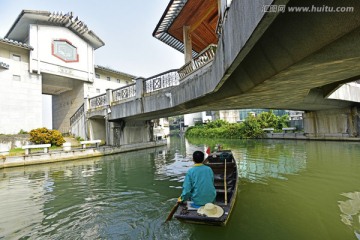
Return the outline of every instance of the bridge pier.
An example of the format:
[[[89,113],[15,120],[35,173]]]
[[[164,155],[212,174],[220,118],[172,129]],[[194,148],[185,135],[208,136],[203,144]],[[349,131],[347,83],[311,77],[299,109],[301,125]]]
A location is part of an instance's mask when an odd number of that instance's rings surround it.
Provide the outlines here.
[[[111,140],[110,145],[118,146],[122,145],[139,143],[143,143],[150,142],[154,141],[153,127],[153,123],[150,121],[138,121],[134,120],[132,121],[128,120],[128,121],[121,120],[121,121],[111,123],[112,124],[110,134],[112,135],[110,136]]]
[[[102,118],[96,118],[92,119],[88,119],[89,138],[90,139],[97,140],[101,140],[107,143],[107,130],[106,132],[107,126],[107,119]]]
[[[334,109],[317,111],[305,112],[303,116],[304,126],[304,131],[305,135],[309,137],[322,138],[335,138],[360,137],[360,107],[350,107],[348,108]]]

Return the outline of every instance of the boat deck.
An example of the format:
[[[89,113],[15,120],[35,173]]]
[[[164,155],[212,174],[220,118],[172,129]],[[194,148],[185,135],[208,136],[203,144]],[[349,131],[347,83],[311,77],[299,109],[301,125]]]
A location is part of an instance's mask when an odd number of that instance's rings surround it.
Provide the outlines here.
[[[238,176],[236,162],[232,155],[231,151],[221,151],[210,154],[208,158],[204,162],[204,164],[210,166],[214,173],[214,184],[216,189],[217,195],[214,204],[218,205],[224,209],[224,214],[218,218],[208,217],[197,213],[197,209],[192,208],[189,203],[184,203],[180,205],[174,215],[174,217],[181,221],[192,223],[206,224],[211,225],[225,225],[231,212],[231,210],[234,205],[236,197]],[[225,173],[225,161],[226,163],[226,180],[227,204],[225,204],[225,183],[224,179]]]

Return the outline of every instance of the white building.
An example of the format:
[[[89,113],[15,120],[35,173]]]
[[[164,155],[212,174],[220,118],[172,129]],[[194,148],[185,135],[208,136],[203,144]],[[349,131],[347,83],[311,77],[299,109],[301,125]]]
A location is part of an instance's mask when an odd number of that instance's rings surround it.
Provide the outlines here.
[[[0,39],[0,134],[16,134],[22,129],[26,131],[43,126],[42,105],[42,95],[52,95],[52,127],[64,133],[69,132],[70,118],[84,102],[84,98],[105,93],[107,89],[115,89],[133,82],[135,76],[104,67],[94,65],[94,50],[104,46],[104,42],[81,21],[70,12],[66,14],[40,11],[23,10],[13,24],[5,37]]]

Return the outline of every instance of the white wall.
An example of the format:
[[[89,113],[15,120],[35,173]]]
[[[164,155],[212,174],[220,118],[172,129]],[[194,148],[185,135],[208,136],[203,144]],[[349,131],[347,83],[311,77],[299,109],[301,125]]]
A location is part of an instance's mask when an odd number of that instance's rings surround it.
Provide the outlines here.
[[[202,120],[202,112],[197,112],[199,113],[185,114],[184,117],[184,125],[190,126],[194,126],[195,125],[193,119],[196,118],[201,118]]]
[[[50,95],[42,95],[42,125],[47,128],[50,129],[52,129],[52,96]]]
[[[76,137],[80,137],[84,139],[85,140],[87,139],[86,132],[85,133],[86,128],[85,121],[85,116],[84,114],[78,119],[77,119],[71,127],[71,134],[75,136]]]
[[[84,85],[82,81],[78,81],[74,80],[73,82],[73,86],[72,90],[63,93],[59,95],[54,95],[52,98],[53,123],[53,128],[58,130],[64,133],[68,133],[70,130],[70,118],[78,109],[84,102]]]
[[[16,134],[22,129],[29,132],[32,129],[42,127],[42,97],[41,76],[36,74],[30,74],[28,70],[28,63],[26,62],[15,61],[9,58],[0,57],[0,61],[9,64],[9,69],[0,69],[0,133],[7,134]],[[13,74],[21,77],[19,79],[14,80]]]
[[[202,112],[202,118],[204,123],[208,121],[212,121],[212,116],[208,116],[206,115],[206,111]]]
[[[40,25],[30,25],[29,43],[35,50],[31,51],[30,60],[30,70],[33,71],[44,72],[87,81],[93,81],[94,75],[94,69],[93,48],[86,42],[77,35],[68,29],[63,27]],[[65,62],[52,54],[52,46],[53,40],[59,40],[64,38],[77,48],[77,52],[79,56],[78,62]]]
[[[350,82],[352,83],[348,83],[344,84],[331,94],[330,95],[328,98],[333,99],[348,101],[356,102],[360,102],[360,84],[359,84],[355,82]]]
[[[85,92],[85,96],[90,97],[96,96],[107,92],[105,91],[108,89],[116,89],[126,85],[126,84],[100,79],[95,78],[93,83],[87,83],[84,90]]]
[[[235,123],[239,121],[240,121],[240,115],[239,110],[221,110],[223,111],[219,111],[220,119],[224,120],[230,123]]]
[[[105,119],[90,119],[92,120],[88,120],[88,121],[90,125],[89,130],[90,128],[90,139],[97,140],[101,140],[104,142],[106,142],[106,134]]]

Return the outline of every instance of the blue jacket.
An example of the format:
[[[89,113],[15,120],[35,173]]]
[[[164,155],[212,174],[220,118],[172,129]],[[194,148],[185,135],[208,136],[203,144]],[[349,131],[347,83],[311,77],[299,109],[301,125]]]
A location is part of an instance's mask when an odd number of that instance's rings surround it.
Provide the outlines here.
[[[183,190],[181,196],[181,201],[193,200],[194,204],[202,206],[208,203],[214,203],[216,196],[216,191],[214,185],[214,177],[213,172],[211,168],[205,165],[201,164],[196,164],[191,168],[189,169],[185,177],[183,185]]]

